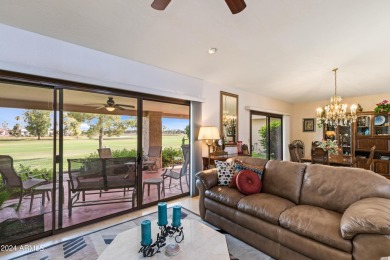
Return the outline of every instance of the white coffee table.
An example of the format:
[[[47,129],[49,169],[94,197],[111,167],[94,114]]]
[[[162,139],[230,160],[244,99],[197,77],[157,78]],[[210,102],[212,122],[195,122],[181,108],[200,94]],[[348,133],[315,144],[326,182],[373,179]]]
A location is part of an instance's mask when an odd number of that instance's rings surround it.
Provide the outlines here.
[[[141,236],[141,227],[139,226],[123,232],[117,235],[110,245],[105,249],[98,259],[100,260],[137,259],[177,259],[190,260],[211,259],[215,260],[220,259],[226,260],[230,259],[227,247],[225,236],[209,227],[194,220],[182,220],[182,224],[184,233],[184,240],[179,244],[180,248],[180,252],[174,256],[169,256],[165,255],[165,248],[160,248],[161,252],[150,258],[144,258],[142,253],[138,253],[141,246],[140,244]],[[152,222],[152,238],[154,243],[159,230],[157,224],[157,219]],[[167,242],[170,241],[168,237]]]

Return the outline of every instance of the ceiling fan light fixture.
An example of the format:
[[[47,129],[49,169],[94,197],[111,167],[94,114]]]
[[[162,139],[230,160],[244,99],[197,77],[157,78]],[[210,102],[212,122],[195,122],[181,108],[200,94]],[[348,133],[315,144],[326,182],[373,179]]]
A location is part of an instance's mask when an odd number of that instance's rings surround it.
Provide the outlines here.
[[[170,0],[154,0],[151,5],[152,8],[156,10],[162,11],[166,9],[166,8],[169,4],[172,1]]]
[[[246,4],[244,0],[225,0],[225,1],[229,8],[232,13],[232,14],[236,14],[241,12],[242,11],[246,8]]]
[[[106,109],[107,111],[111,112],[115,110],[115,107],[113,107],[107,106]]]

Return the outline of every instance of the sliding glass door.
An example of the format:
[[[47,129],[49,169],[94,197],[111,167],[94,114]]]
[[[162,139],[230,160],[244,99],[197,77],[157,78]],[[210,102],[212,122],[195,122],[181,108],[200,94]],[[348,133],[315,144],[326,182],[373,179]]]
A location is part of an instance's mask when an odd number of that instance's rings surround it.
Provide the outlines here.
[[[135,98],[64,89],[59,89],[59,108],[59,128],[63,132],[58,134],[59,149],[63,170],[59,170],[59,187],[61,191],[57,209],[62,213],[58,217],[58,228],[62,228],[110,215],[137,207],[137,156],[138,152],[137,143],[137,99]]]
[[[189,173],[190,145],[189,141],[190,103],[187,101],[81,84],[12,73],[0,72],[0,90],[0,229],[0,244],[8,243],[19,244],[62,231],[157,203],[189,194],[190,178]],[[17,78],[25,83],[18,85]]]
[[[55,171],[53,167],[53,129],[54,125],[53,100],[53,89],[47,88],[27,86],[1,82],[0,87],[0,215],[0,244],[9,243],[16,240],[22,241],[34,237],[38,237],[52,230],[52,220],[55,213],[52,206],[54,192],[51,185]]]
[[[250,137],[252,156],[255,157],[267,159],[282,160],[283,158],[282,135],[283,137],[282,128],[282,116],[280,115],[259,112],[255,111],[251,111],[250,116],[250,128],[251,130]]]
[[[175,104],[164,102],[145,100],[143,102],[143,115],[142,120],[143,124],[142,135],[143,156],[142,169],[142,204],[147,204],[175,197],[189,193],[189,186],[190,145],[189,141],[190,109],[189,105],[183,104]]]

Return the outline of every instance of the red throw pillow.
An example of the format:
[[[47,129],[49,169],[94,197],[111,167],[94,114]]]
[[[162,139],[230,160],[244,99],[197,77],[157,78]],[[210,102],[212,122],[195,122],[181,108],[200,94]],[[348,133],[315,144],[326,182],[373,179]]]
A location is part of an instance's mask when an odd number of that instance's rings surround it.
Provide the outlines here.
[[[236,180],[237,187],[242,194],[248,195],[258,193],[260,192],[262,184],[261,181],[256,173],[252,171],[248,170],[243,170],[238,173]]]
[[[239,172],[238,172],[234,173],[234,174],[231,181],[229,185],[230,188],[237,188],[237,184],[236,183],[237,176]]]

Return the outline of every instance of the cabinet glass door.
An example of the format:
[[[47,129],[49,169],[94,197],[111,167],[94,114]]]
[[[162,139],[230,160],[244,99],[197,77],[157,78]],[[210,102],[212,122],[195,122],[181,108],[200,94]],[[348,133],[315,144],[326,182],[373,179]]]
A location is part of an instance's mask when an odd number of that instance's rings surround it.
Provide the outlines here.
[[[329,139],[333,141],[336,140],[336,130],[334,126],[329,125],[325,124],[324,127],[324,139],[327,140]]]
[[[358,116],[357,119],[357,135],[363,136],[367,136],[371,135],[371,129],[370,120],[370,116]]]
[[[389,116],[383,115],[375,115],[374,118],[374,134],[377,135],[389,135]]]
[[[351,147],[352,147],[351,131],[351,127],[347,126],[339,126],[339,145],[342,149],[343,156],[344,155],[351,155],[352,151]]]

